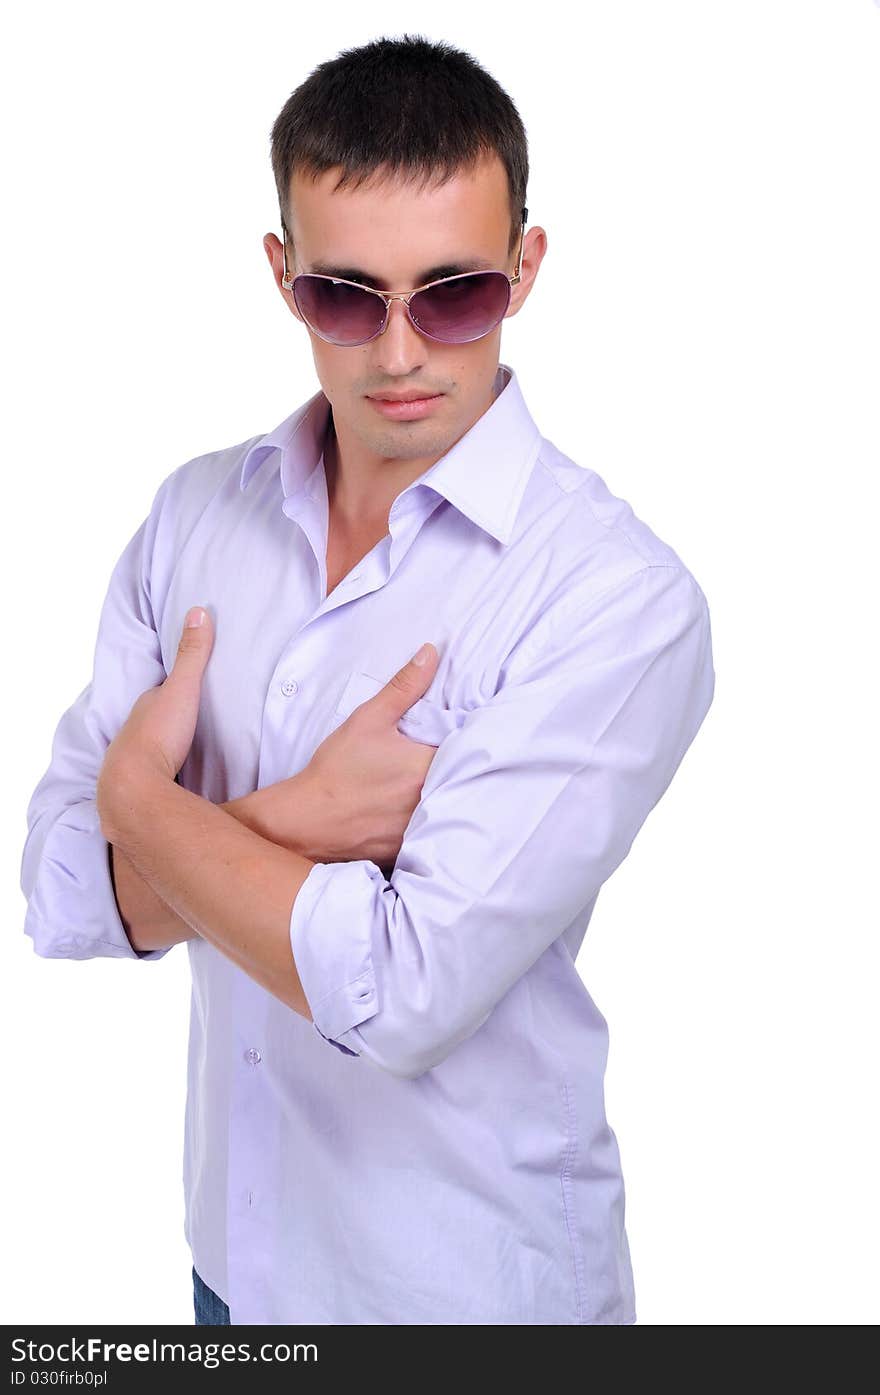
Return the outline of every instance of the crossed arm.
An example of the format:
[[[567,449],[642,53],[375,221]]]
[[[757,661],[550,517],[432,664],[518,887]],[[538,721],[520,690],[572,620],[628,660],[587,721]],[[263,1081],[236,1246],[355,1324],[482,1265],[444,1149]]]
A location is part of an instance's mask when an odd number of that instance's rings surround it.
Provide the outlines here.
[[[680,566],[649,564],[600,591],[569,595],[520,653],[503,686],[443,742],[431,764],[390,878],[369,848],[345,853],[330,845],[340,808],[316,830],[312,785],[304,791],[301,837],[276,844],[224,807],[137,767],[105,825],[97,827],[93,766],[102,753],[95,739],[121,729],[131,697],[113,686],[111,647],[99,645],[96,678],[61,721],[53,764],[32,797],[21,881],[29,902],[26,928],[41,955],[80,958],[136,952],[109,921],[107,842],[121,850],[119,892],[139,945],[185,934],[154,904],[141,930],[136,905],[127,903],[125,858],[169,910],[307,1020],[333,1046],[410,1080],[432,1068],[479,1028],[509,989],[580,915],[625,856],[636,833],[664,791],[708,710],[714,686],[708,607],[689,573]],[[132,686],[151,692],[163,676],[149,629],[147,661],[129,673]],[[355,732],[345,763],[361,749]],[[267,802],[277,797],[277,786],[258,792]],[[364,788],[380,784],[385,761]],[[340,740],[353,717],[332,735]]]
[[[437,747],[405,739],[397,730],[397,721],[428,685],[438,658],[435,650],[424,665],[406,664],[384,687],[326,739],[304,770],[218,806],[169,780],[157,762],[112,762],[108,779],[100,773],[98,810],[108,847],[110,878],[122,928],[134,952],[150,955],[188,938],[206,938],[284,1003],[313,1020],[293,959],[289,926],[296,897],[317,860],[330,862],[370,856],[381,875],[397,855]],[[128,721],[134,720],[133,749],[143,740],[142,724],[151,719],[135,705]],[[166,714],[186,698],[179,688],[159,695]]]
[[[169,948],[176,944],[200,937],[200,932],[168,905],[153,887],[139,872],[123,847],[109,843],[110,868],[115,897],[126,932],[133,948],[140,952]],[[261,788],[243,797],[222,802],[217,806],[266,839],[270,837],[266,822],[268,788]],[[295,801],[304,818],[308,818],[308,796],[304,788],[295,791],[297,776],[284,783],[290,786],[290,802]],[[271,837],[269,841],[278,842],[277,838]]]
[[[280,1000],[311,1021],[311,1015],[293,959],[289,930],[293,902],[314,863],[310,858],[261,836],[254,828],[264,790],[218,806],[169,780],[147,775],[134,778],[124,797],[115,802],[113,824],[108,830],[115,893],[126,931],[135,950],[162,948],[198,935],[207,939]]]

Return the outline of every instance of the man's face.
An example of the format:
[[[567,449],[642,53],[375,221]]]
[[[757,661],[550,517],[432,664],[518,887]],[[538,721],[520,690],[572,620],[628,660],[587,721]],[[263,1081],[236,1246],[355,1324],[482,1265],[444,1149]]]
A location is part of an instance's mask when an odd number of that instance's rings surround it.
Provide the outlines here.
[[[322,266],[361,272],[365,284],[384,291],[410,291],[427,281],[426,270],[483,258],[488,266],[514,275],[519,244],[508,254],[510,222],[507,176],[501,161],[494,154],[469,173],[459,173],[438,189],[422,189],[393,180],[332,192],[339,170],[329,171],[315,184],[294,174],[289,192],[295,259],[287,246],[290,276]],[[347,348],[332,345],[308,329],[319,383],[332,406],[335,431],[343,453],[369,458],[431,463],[447,451],[493,403],[492,387],[499,363],[501,324],[479,340],[459,345],[440,343],[424,336],[412,325],[403,302],[393,301],[385,331],[365,344]],[[368,400],[371,394],[408,392],[417,389],[426,396],[441,394],[426,416],[409,421],[388,419]],[[541,255],[528,260],[528,238],[523,253],[522,282],[513,288],[506,318],[516,313],[528,293]],[[291,292],[281,288],[281,242],[270,235],[263,241],[280,289],[292,313],[301,319]]]

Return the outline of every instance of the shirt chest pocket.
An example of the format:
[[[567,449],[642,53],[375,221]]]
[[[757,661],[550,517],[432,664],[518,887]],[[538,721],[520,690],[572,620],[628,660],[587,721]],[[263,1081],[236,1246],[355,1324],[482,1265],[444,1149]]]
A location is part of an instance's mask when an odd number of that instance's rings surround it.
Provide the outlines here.
[[[429,696],[424,696],[413,703],[398,723],[398,729],[403,735],[426,744],[438,746],[445,737],[462,725],[467,714],[466,708],[446,707]],[[332,715],[326,734],[334,730],[359,706],[377,693],[388,680],[376,677],[363,671],[355,670],[349,674]]]

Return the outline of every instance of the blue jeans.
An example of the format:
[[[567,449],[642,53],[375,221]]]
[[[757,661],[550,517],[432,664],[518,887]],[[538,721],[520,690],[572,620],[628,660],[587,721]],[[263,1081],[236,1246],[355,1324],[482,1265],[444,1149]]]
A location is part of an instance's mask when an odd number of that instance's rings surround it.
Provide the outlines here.
[[[202,1279],[193,1266],[192,1270],[195,1317],[195,1325],[230,1325],[230,1312],[227,1305]]]

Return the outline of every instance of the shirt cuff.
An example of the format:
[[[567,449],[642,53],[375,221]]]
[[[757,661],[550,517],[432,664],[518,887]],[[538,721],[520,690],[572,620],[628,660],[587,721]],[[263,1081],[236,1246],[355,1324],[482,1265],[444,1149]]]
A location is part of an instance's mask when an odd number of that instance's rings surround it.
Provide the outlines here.
[[[384,875],[374,862],[364,861],[314,864],[295,898],[290,921],[290,939],[296,969],[319,1035],[347,1055],[361,1054],[344,1043],[345,1036],[379,1011],[373,962],[371,930],[377,911],[377,892],[387,885]]]
[[[110,866],[110,846],[103,834],[95,798],[75,803],[63,811],[49,831],[42,849],[36,884],[29,902],[24,929],[33,941],[35,952],[44,957],[84,959],[102,956],[141,959],[163,958],[171,946],[145,951],[136,951],[128,938],[115,897]]]

